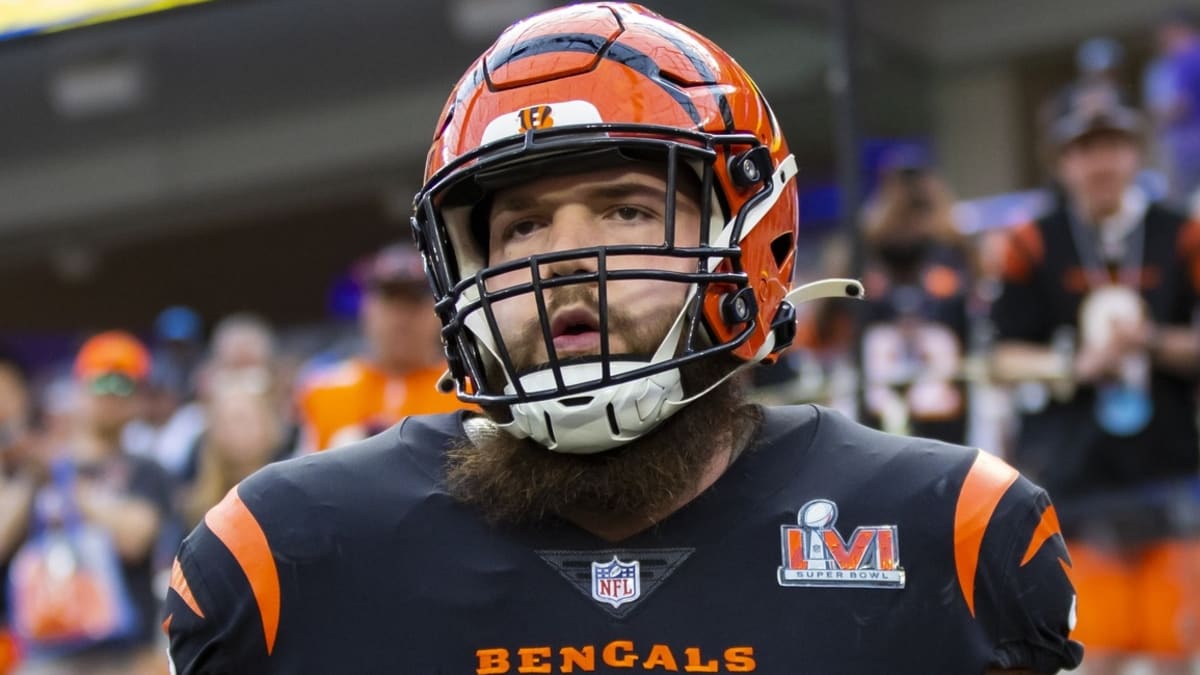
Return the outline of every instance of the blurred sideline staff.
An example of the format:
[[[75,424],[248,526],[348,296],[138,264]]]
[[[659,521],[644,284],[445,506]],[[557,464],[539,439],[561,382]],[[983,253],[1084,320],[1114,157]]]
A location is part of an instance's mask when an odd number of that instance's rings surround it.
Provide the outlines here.
[[[1152,652],[1170,659],[1200,650],[1200,557],[1192,525],[1176,517],[1177,508],[1144,506],[1107,508],[1097,495],[1196,476],[1200,463],[1195,397],[1200,341],[1195,325],[1200,288],[1200,225],[1147,199],[1133,183],[1141,162],[1142,119],[1109,89],[1079,89],[1066,96],[1048,132],[1054,166],[1065,195],[1052,213],[1012,231],[1005,257],[1003,291],[991,309],[998,340],[992,364],[996,379],[1015,384],[1022,415],[1013,462],[1055,496],[1074,562],[1072,576],[1079,594],[1079,628],[1073,636],[1088,644],[1090,661],[1105,653]]]
[[[835,374],[830,372],[827,399],[849,411],[860,408],[862,422],[889,432],[963,443],[967,434],[967,394],[964,382],[966,349],[970,330],[968,310],[974,266],[971,251],[952,218],[953,196],[922,148],[901,145],[884,159],[880,188],[863,213],[865,302],[854,305],[825,301],[801,317],[796,342],[806,348],[785,356],[781,368],[814,355],[840,369],[852,355],[856,316],[863,335],[861,344],[862,396],[858,403],[841,402]],[[830,276],[852,276],[848,256],[822,267]],[[787,388],[790,372],[758,377],[759,386],[770,387],[781,382]]]
[[[321,370],[300,386],[298,397],[304,428],[301,450],[317,451],[345,445],[378,433],[408,416],[454,411],[462,406],[453,393],[442,393],[436,386],[446,366],[440,351],[440,328],[420,256],[411,246],[397,244],[386,247],[358,265],[355,271],[363,291],[360,321],[368,352]]]
[[[953,197],[942,179],[934,172],[925,153],[917,148],[900,148],[888,158],[878,199],[865,212],[863,235],[867,257],[864,278],[866,301],[858,310],[862,313],[862,368],[864,380],[863,422],[886,430],[961,444],[966,441],[967,393],[961,380],[968,336],[967,294],[971,288],[970,257],[966,242],[957,228],[952,215]]]

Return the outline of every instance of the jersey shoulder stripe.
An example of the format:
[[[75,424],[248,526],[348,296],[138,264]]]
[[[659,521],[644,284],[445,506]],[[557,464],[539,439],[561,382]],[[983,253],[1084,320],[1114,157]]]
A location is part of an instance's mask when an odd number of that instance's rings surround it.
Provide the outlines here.
[[[1003,496],[1019,477],[1019,473],[1000,459],[980,449],[964,480],[956,502],[954,522],[954,542],[955,562],[960,590],[972,615],[975,616],[975,581],[984,535],[995,511]]]
[[[214,536],[221,541],[233,556],[247,579],[259,611],[268,654],[273,651],[280,615],[280,579],[267,537],[257,519],[246,506],[234,487],[220,503],[206,514],[205,523]]]
[[[180,562],[177,557],[173,562],[170,574],[169,589],[175,592],[189,609],[201,619],[205,618],[205,615],[191,590],[189,582],[184,573]]]
[[[1022,567],[1027,565],[1050,539],[1056,535],[1062,537],[1062,529],[1055,508],[1052,504],[1045,508],[1036,526],[1020,563]],[[1069,564],[1068,560],[1063,563]]]

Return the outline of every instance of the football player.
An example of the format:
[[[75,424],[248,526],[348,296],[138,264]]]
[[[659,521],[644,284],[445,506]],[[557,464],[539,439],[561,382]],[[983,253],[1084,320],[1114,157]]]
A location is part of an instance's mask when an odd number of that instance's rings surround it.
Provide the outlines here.
[[[181,546],[168,600],[167,628],[177,673],[563,673],[602,672],[923,673],[1050,672],[1079,663],[1082,648],[1068,638],[1074,609],[1067,554],[1047,495],[990,454],[961,447],[885,435],[814,406],[760,410],[740,398],[737,373],[774,356],[793,339],[796,303],[820,296],[860,294],[858,283],[835,279],[791,290],[797,227],[797,165],[761,92],[731,57],[703,36],[636,5],[597,2],[555,9],[513,25],[473,64],[453,91],[439,121],[413,223],[442,319],[449,373],[445,382],[482,411],[414,418],[356,446],[269,467],[234,489]]]

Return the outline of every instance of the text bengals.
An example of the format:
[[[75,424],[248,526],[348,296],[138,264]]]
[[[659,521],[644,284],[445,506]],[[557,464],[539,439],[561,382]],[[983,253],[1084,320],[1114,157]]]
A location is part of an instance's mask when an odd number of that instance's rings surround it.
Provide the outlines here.
[[[721,659],[706,658],[699,647],[686,647],[679,655],[667,645],[653,644],[643,653],[636,648],[634,642],[626,640],[616,640],[603,645],[567,646],[554,650],[548,646],[522,647],[515,650],[504,648],[477,649],[477,675],[501,675],[509,673],[559,673],[594,672],[598,664],[604,667],[619,669],[660,670],[671,672],[716,673],[725,672],[755,672],[756,666],[753,646],[735,646],[724,649]]]

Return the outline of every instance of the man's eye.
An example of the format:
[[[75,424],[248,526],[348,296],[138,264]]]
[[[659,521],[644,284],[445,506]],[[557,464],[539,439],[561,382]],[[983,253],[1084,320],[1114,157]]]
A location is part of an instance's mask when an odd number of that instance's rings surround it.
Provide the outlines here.
[[[644,209],[632,206],[622,206],[613,210],[612,214],[616,219],[624,221],[632,221],[642,219],[653,218],[653,215]]]
[[[505,239],[521,238],[531,236],[541,226],[535,221],[529,220],[514,222],[505,229]]]

